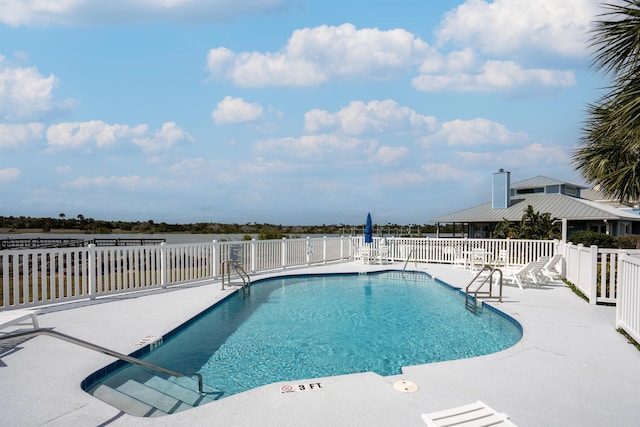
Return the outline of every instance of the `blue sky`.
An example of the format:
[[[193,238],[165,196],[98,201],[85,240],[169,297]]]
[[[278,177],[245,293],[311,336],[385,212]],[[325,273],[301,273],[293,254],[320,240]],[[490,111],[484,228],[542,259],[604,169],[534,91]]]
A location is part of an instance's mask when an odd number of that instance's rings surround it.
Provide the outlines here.
[[[596,101],[607,81],[591,69],[587,35],[594,17],[602,12],[596,0],[466,0],[412,0],[355,2],[327,0],[47,0],[0,0],[0,216],[85,216],[109,220],[134,220],[179,223],[201,222],[299,224],[361,224],[370,211],[376,224],[432,223],[433,218],[490,200],[492,173],[501,168],[511,171],[512,182],[541,174],[585,185],[569,159],[578,142],[587,103]]]

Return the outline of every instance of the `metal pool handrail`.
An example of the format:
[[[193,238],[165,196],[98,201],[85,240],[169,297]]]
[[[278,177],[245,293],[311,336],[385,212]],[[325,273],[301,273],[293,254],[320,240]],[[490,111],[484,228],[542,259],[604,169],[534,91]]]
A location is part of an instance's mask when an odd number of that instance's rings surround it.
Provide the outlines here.
[[[408,254],[405,262],[404,265],[402,274],[404,278],[404,273],[406,269],[408,263],[412,254],[414,253],[414,249],[411,249]]]
[[[197,373],[184,374],[150,363],[141,360],[98,345],[89,342],[78,338],[45,328],[40,328],[21,332],[17,332],[2,336],[0,336],[0,342],[7,340],[21,338],[26,338],[39,335],[45,335],[60,339],[80,346],[92,350],[114,357],[127,362],[131,363],[159,372],[177,377],[191,377],[196,376],[198,380],[198,388],[201,395],[205,394],[203,390],[203,379],[201,374]]]
[[[502,295],[503,277],[501,269],[494,268],[486,264],[476,275],[467,286],[465,290],[465,304],[466,308],[475,313],[477,309],[477,304],[478,294],[480,290],[488,281],[489,285],[489,289],[488,296],[491,297],[493,296],[492,290],[493,286],[493,276],[496,271],[499,275],[498,281],[499,287],[499,302],[502,302]],[[470,287],[479,279],[483,280],[475,289],[470,291]],[[490,271],[487,277],[481,278],[481,274],[486,271]],[[469,302],[469,295],[473,293],[473,306]]]

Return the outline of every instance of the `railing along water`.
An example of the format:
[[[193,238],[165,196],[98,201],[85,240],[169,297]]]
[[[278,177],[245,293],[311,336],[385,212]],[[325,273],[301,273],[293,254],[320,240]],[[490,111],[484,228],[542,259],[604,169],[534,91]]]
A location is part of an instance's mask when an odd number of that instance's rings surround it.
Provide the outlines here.
[[[21,308],[81,299],[93,299],[101,296],[215,279],[221,276],[220,267],[222,260],[233,259],[246,271],[252,273],[269,270],[349,259],[352,241],[347,237],[325,237],[321,238],[287,239],[266,241],[218,242],[191,244],[173,244],[103,247],[52,248],[21,250],[0,250],[0,309]]]
[[[390,259],[400,262],[405,260],[410,251],[413,251],[413,257],[417,262],[436,263],[454,263],[455,252],[469,253],[475,249],[482,249],[491,258],[498,258],[501,250],[505,250],[509,258],[506,264],[517,265],[524,265],[543,256],[551,256],[555,254],[557,242],[549,240],[524,240],[502,239],[436,238],[403,238],[392,237],[384,238],[389,248]],[[356,254],[358,249],[362,244],[362,237],[355,237],[353,243],[353,248],[352,256]],[[381,238],[374,238],[372,245],[374,249],[379,247]]]

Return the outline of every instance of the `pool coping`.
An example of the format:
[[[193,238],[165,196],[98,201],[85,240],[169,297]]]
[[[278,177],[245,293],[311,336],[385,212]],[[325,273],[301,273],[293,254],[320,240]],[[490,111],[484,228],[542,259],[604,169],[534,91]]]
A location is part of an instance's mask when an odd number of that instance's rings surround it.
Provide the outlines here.
[[[114,361],[110,357],[43,336],[24,341],[11,349],[0,349],[0,410],[7,425],[101,425],[128,426],[220,423],[238,426],[269,425],[423,425],[420,414],[481,400],[506,414],[519,426],[636,425],[640,412],[634,398],[640,379],[640,353],[615,330],[615,308],[589,305],[577,297],[560,281],[546,286],[522,290],[505,286],[504,303],[488,303],[518,321],[524,332],[522,340],[514,346],[498,353],[467,359],[406,367],[401,375],[385,377],[370,373],[311,379],[322,384],[324,388],[292,393],[281,393],[282,383],[267,385],[197,408],[166,417],[146,419],[123,414],[81,390],[80,383],[88,374]],[[214,299],[221,299],[234,291],[222,291],[215,283],[174,288],[161,292],[104,298],[99,301],[73,303],[42,309],[38,319],[42,325],[128,354],[138,349],[135,343],[148,334],[162,335],[211,306]],[[314,274],[402,269],[402,265],[365,266],[354,263],[339,263],[276,271],[251,277],[262,278],[287,274]],[[414,268],[453,286],[464,287],[472,277],[468,271],[446,265],[424,264]],[[399,393],[391,385],[398,380],[412,381],[419,389],[413,393]]]

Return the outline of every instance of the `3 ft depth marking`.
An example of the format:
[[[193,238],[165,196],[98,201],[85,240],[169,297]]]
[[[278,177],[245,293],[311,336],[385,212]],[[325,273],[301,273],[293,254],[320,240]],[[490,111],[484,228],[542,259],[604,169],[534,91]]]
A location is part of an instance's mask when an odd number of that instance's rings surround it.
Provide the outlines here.
[[[324,388],[321,382],[311,383],[292,385],[287,384],[280,387],[280,393],[291,393],[301,391],[318,390]]]

